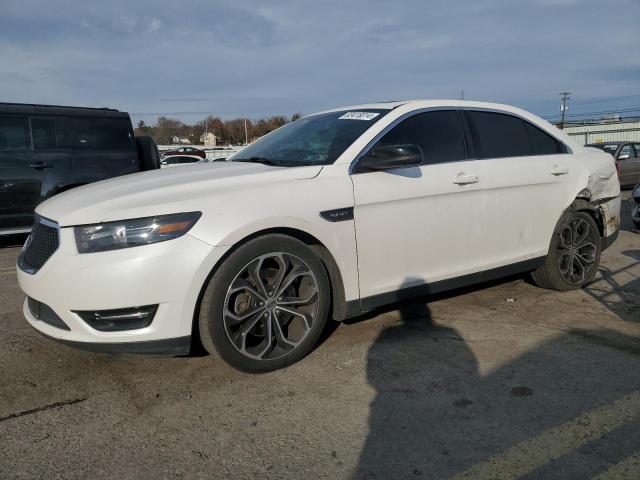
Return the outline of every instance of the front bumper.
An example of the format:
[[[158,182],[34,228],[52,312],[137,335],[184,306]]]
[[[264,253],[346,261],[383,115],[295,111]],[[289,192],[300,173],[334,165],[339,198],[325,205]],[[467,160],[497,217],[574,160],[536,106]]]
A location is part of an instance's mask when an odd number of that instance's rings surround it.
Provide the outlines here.
[[[618,196],[598,204],[598,208],[601,214],[604,223],[603,228],[604,228],[603,235],[603,249],[607,248],[614,243],[617,238],[619,232],[620,226],[621,198],[619,194]]]
[[[191,334],[196,304],[201,290],[210,272],[229,247],[214,247],[188,234],[176,239],[142,246],[97,253],[81,254],[77,252],[72,228],[61,228],[60,233],[60,246],[34,275],[17,268],[18,283],[25,294],[51,308],[70,330],[61,329],[37,319],[31,312],[26,301],[23,309],[26,321],[43,335],[83,349],[119,353],[163,353],[174,354],[187,353],[186,345]],[[158,308],[150,326],[133,330],[103,332],[90,327],[75,311],[109,310],[156,304]]]

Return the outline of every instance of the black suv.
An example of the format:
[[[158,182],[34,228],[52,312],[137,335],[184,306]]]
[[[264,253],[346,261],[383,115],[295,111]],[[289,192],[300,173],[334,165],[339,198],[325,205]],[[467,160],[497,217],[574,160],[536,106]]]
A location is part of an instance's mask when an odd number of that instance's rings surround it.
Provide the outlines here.
[[[46,198],[71,188],[100,180],[131,173],[159,168],[159,156],[156,144],[151,137],[134,137],[131,121],[128,113],[106,108],[87,108],[22,104],[0,103],[0,235],[28,232],[33,224],[33,215],[35,207]]]

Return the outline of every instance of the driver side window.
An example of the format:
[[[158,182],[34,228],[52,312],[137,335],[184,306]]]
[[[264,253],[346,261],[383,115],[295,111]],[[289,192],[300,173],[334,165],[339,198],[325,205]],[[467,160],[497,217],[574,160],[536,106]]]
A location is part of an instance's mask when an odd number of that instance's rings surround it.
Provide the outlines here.
[[[417,145],[423,150],[423,165],[450,162],[464,160],[466,156],[463,133],[457,112],[453,110],[442,110],[416,114],[404,120],[389,131],[378,141],[374,147],[404,145]]]
[[[628,155],[630,159],[635,157],[635,153],[632,148],[630,144],[625,144],[621,149],[618,155],[618,156],[627,155]]]

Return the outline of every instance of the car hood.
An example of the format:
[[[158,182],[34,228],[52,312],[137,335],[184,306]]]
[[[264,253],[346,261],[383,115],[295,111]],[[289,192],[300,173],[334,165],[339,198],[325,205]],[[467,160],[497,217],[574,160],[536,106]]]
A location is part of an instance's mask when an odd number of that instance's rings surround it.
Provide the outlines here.
[[[61,227],[181,212],[199,210],[203,202],[231,190],[258,188],[262,185],[271,185],[275,182],[286,182],[316,177],[321,170],[322,166],[284,167],[277,167],[260,164],[235,162],[218,162],[210,164],[203,164],[143,172],[110,179],[79,187],[55,196],[40,204],[36,209],[36,213],[57,222]]]

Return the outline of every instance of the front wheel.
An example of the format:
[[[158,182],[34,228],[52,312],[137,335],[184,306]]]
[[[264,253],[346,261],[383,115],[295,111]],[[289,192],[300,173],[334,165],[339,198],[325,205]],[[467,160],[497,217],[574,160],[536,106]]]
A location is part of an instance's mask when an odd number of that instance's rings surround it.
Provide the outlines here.
[[[592,281],[596,274],[599,266],[602,240],[597,225],[592,216],[584,212],[572,212],[563,216],[553,235],[548,254],[543,265],[532,273],[533,280],[539,287],[558,290],[570,290],[580,288]]]
[[[240,370],[250,372],[266,372],[282,368],[298,361],[308,354],[319,339],[327,320],[330,302],[330,284],[324,265],[307,245],[291,237],[283,235],[268,235],[248,242],[233,252],[213,275],[203,296],[199,318],[200,335],[203,346],[211,353],[218,352],[227,363]]]

